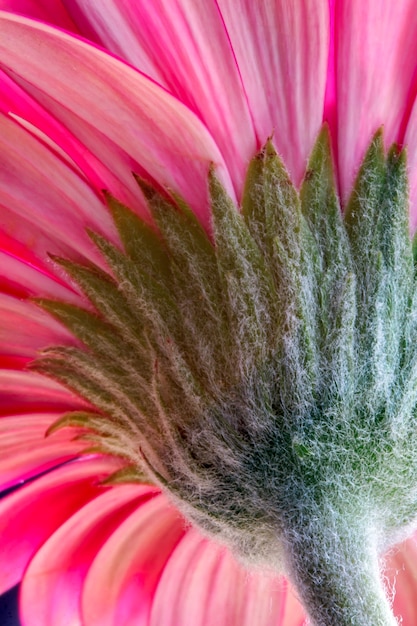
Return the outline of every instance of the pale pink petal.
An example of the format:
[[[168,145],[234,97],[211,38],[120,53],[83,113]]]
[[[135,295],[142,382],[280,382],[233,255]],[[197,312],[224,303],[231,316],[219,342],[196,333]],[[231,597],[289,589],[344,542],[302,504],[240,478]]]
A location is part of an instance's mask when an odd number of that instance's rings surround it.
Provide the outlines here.
[[[85,441],[74,441],[75,436],[80,433],[80,429],[62,429],[46,438],[45,434],[47,430],[61,415],[55,414],[28,414],[0,418],[0,490],[6,489],[76,457],[87,445]]]
[[[417,537],[416,535],[400,546],[394,549],[388,561],[388,573],[390,580],[390,585],[394,595],[393,609],[396,616],[401,619],[399,623],[403,626],[415,626],[417,622]]]
[[[183,105],[150,80],[133,69],[98,49],[52,28],[4,12],[0,17],[2,36],[0,40],[0,56],[3,69],[10,71],[59,104],[59,111],[54,109],[54,115],[65,123],[67,109],[92,127],[93,134],[102,133],[143,166],[152,178],[182,195],[207,225],[209,215],[207,181],[209,164],[214,162],[218,175],[233,196],[233,189],[222,157],[213,139],[197,117]],[[25,50],[32,50],[29,58]]]
[[[83,626],[81,614],[81,594],[84,580],[89,568],[97,553],[121,523],[148,499],[154,496],[157,492],[154,488],[147,485],[120,485],[100,495],[77,512],[52,535],[37,553],[26,571],[21,590],[20,602],[22,623],[31,626],[62,626],[66,624],[73,626]]]
[[[78,30],[68,13],[62,1],[60,0],[0,0],[0,10],[9,11],[49,22],[67,30],[78,32]]]
[[[196,530],[190,530],[179,543],[169,560],[160,579],[155,596],[150,624],[154,626],[176,626],[180,624],[191,624],[195,626],[217,626],[221,615],[221,624],[233,626],[301,626],[304,620],[304,614],[299,603],[295,599],[286,582],[271,575],[256,573],[249,573],[237,563],[229,552],[202,538]]]
[[[30,438],[43,439],[46,431],[60,416],[60,414],[52,413],[33,413],[31,414],[25,414],[9,416],[3,416],[0,420],[0,446],[5,448],[9,445],[19,445],[20,443],[16,438],[17,427],[21,428],[22,436],[26,441]],[[56,433],[63,432],[67,429],[62,429]]]
[[[268,2],[258,2],[251,0],[217,0],[235,53],[260,143],[264,143],[269,136],[274,135],[274,142],[296,184],[300,183],[314,141],[322,123],[328,58],[329,22],[328,0],[296,0]]]
[[[2,260],[0,274],[0,280],[6,284],[9,280],[11,285],[15,284],[15,288],[19,293],[21,297],[27,297],[31,295],[43,293],[44,288],[46,294],[55,295],[59,292],[63,299],[71,301],[71,298],[76,298],[73,302],[80,301],[70,285],[69,287],[67,278],[64,280],[55,275],[55,266],[49,258],[41,260],[34,254],[32,250],[12,237],[0,228],[0,249],[2,256]],[[6,271],[13,266],[13,272]],[[9,262],[12,265],[8,267]]]
[[[18,490],[0,501],[0,561],[2,565],[0,572],[0,594],[12,587],[20,580],[29,561],[46,539],[75,512],[104,489],[98,482],[121,466],[112,458],[91,458],[74,462],[60,467]]]
[[[146,502],[121,524],[105,544],[96,557],[87,576],[83,594],[82,609],[85,626],[147,626],[156,586],[162,571],[173,550],[185,531],[185,523],[177,511],[169,505],[164,495],[160,495]]]
[[[128,167],[121,167],[126,159],[112,143],[102,137],[95,137],[95,155],[72,133],[9,77],[4,72],[0,71],[0,89],[2,96],[0,103],[0,110],[24,124],[58,152],[62,158],[75,167],[86,177],[89,183],[96,191],[100,192],[104,189],[110,191],[113,195],[144,217],[147,213],[143,200],[137,191],[137,186]],[[82,136],[81,130],[84,126],[78,118],[73,122],[77,133]],[[92,134],[90,130],[87,134]]]
[[[141,11],[148,12],[147,7],[143,8],[136,2],[108,0],[105,5],[99,5],[89,0],[65,0],[67,9],[80,30],[84,34],[88,33],[88,38],[99,43],[113,53],[128,61],[137,68],[163,86],[168,88],[163,72],[158,67],[158,63],[152,47],[158,45],[157,40],[152,41],[151,47],[141,40],[141,32],[147,28],[146,24],[138,24],[137,19]]]
[[[379,127],[384,126],[385,141],[387,146],[396,141],[402,142],[411,107],[417,90],[417,14],[415,0],[399,0],[395,3],[388,0],[342,0],[336,3],[335,26],[335,59],[337,111],[336,143],[342,198],[347,199],[365,151],[373,135]]]
[[[100,231],[111,239],[116,240],[115,230],[107,209],[86,182],[54,153],[13,120],[0,114],[0,185],[2,212],[2,226],[7,228],[9,233],[35,251],[45,256],[47,252],[69,255],[74,249],[78,255],[103,264],[101,256],[95,248],[85,231],[87,226]],[[36,231],[42,234],[42,238],[36,236]]]
[[[39,262],[35,265],[27,260],[23,260],[17,250],[14,252],[4,249],[5,239],[0,235],[0,291],[21,298],[25,298],[43,295],[41,296],[57,299],[75,304],[81,305],[84,301],[81,296],[74,293],[70,286],[65,285],[55,276],[51,275],[52,263],[48,269]]]
[[[27,371],[0,370],[0,415],[9,415],[27,412],[48,411],[61,412],[80,409],[90,407],[85,402],[79,399],[58,383],[36,373]]]
[[[70,332],[48,314],[29,301],[20,300],[0,293],[0,349],[3,354],[18,355],[34,359],[40,349],[54,345],[72,345],[76,342]]]
[[[274,580],[265,575],[254,575],[247,580],[247,585],[245,597],[245,609],[244,607],[245,617],[244,626],[250,626],[255,623],[277,626],[307,626],[307,621],[305,611],[297,597],[295,591],[286,579],[282,578]]]
[[[232,176],[237,191],[241,190],[248,162],[257,149],[253,124],[231,45],[216,3],[212,1],[198,2],[191,0],[158,0],[136,3],[126,0],[109,0],[104,7],[93,0],[67,0],[67,6],[76,13],[84,29],[87,22],[104,46],[127,60],[167,89],[199,116],[216,140]]]

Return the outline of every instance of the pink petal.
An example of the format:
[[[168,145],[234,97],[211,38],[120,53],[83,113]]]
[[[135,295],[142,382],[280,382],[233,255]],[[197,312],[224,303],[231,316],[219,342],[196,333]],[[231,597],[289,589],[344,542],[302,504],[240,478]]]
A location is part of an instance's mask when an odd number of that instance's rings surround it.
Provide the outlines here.
[[[0,370],[0,415],[10,415],[28,412],[42,412],[46,411],[61,412],[88,408],[89,405],[77,398],[62,386],[52,380],[33,372],[24,371]]]
[[[0,293],[0,344],[2,353],[35,358],[40,349],[53,345],[72,345],[76,342],[71,334],[60,324],[32,303],[28,301],[22,301]]]
[[[0,355],[0,369],[21,370],[25,369],[30,361],[28,358],[14,355]]]
[[[104,7],[91,0],[74,0],[67,3],[71,10],[75,8],[83,29],[88,25],[107,48],[125,59],[166,88],[200,117],[215,139],[225,160],[237,190],[241,190],[248,161],[256,152],[256,137],[238,69],[222,19],[215,2],[196,2],[192,0],[155,0],[151,2],[134,3],[129,0],[109,0]]]
[[[304,173],[309,153],[322,123],[327,69],[329,32],[328,0],[296,0],[268,2],[258,2],[251,0],[216,0],[223,16],[240,71],[260,144],[264,144],[267,138],[274,133],[274,141],[294,181],[298,186]]]
[[[202,538],[197,531],[192,530],[187,533],[175,549],[164,570],[156,591],[151,618],[151,626],[176,626],[180,624],[191,624],[195,626],[217,626],[221,615],[221,624],[233,626],[298,626],[302,624],[305,617],[300,604],[296,601],[286,582],[271,575],[246,572],[243,567],[236,562],[229,552]]]
[[[96,557],[87,576],[83,596],[82,607],[85,626],[143,626],[147,625],[157,583],[163,569],[172,552],[185,530],[185,523],[176,510],[169,506],[165,497],[160,495],[144,503],[113,533]]]
[[[40,254],[51,252],[68,255],[73,250],[84,257],[102,264],[102,260],[85,231],[86,226],[98,229],[112,239],[117,240],[113,225],[105,207],[88,185],[55,154],[14,121],[0,114],[0,189],[2,197],[2,223],[15,237]]]
[[[119,156],[120,151],[108,141],[103,138],[95,139],[99,146],[95,155],[61,123],[57,120],[9,77],[4,72],[0,71],[0,90],[3,96],[0,102],[0,110],[7,114],[14,115],[22,124],[26,123],[27,127],[38,134],[46,142],[59,152],[60,156],[85,176],[92,187],[99,192],[105,188],[116,197],[141,215],[147,215],[143,200],[138,194],[137,185],[131,175],[130,169],[117,167],[117,162],[124,159]],[[79,120],[74,123],[78,134],[82,125]],[[103,158],[108,165],[104,165]]]
[[[54,626],[66,624],[73,626],[82,626],[80,599],[84,580],[89,568],[97,553],[121,523],[148,499],[156,494],[155,488],[145,485],[121,485],[101,494],[78,511],[53,534],[40,549],[31,562],[25,574],[22,585],[20,601],[22,623],[31,626]]]
[[[341,0],[336,3],[335,26],[335,59],[337,111],[337,157],[339,165],[342,197],[346,199],[350,192],[362,158],[372,136],[380,126],[384,126],[385,141],[387,146],[396,141],[402,142],[411,107],[417,90],[417,77],[415,73],[417,62],[417,16],[415,0],[401,0],[394,2],[375,0]]]
[[[32,296],[41,296],[62,300],[80,305],[85,301],[80,296],[75,294],[69,286],[63,285],[59,279],[51,274],[52,263],[48,269],[40,263],[38,259],[33,259],[33,263],[28,260],[22,260],[18,251],[13,252],[8,250],[4,250],[5,236],[1,242],[2,237],[0,233],[0,291],[26,299]]]
[[[113,53],[127,61],[164,87],[169,87],[165,81],[163,69],[158,67],[158,63],[153,48],[158,46],[158,41],[152,40],[151,49],[145,39],[152,26],[152,22],[148,17],[149,25],[139,23],[142,11],[145,16],[149,11],[153,12],[155,7],[143,7],[135,3],[122,0],[118,2],[111,0],[101,7],[89,0],[65,0],[67,7],[78,27],[83,34],[88,33],[88,38],[99,43]],[[164,24],[160,22],[159,26],[163,28]]]
[[[394,591],[394,600],[393,605],[394,613],[400,620],[401,626],[415,626],[417,623],[417,605],[416,601],[417,591],[417,536],[415,535],[400,546],[395,548],[389,559],[388,571],[391,587]]]
[[[45,439],[45,432],[60,416],[56,414],[28,414],[9,417],[1,417],[0,422],[0,490],[6,489],[18,483],[48,470],[77,456],[86,446],[86,441],[73,441],[74,437],[81,431],[77,429],[62,429]]]
[[[92,131],[89,139],[93,144],[95,135],[102,133],[146,169],[150,176],[162,185],[173,189],[185,198],[207,224],[208,218],[207,175],[210,162],[215,164],[218,174],[232,195],[233,191],[223,160],[213,140],[201,122],[185,107],[153,82],[111,56],[75,38],[41,24],[5,13],[0,16],[2,35],[0,41],[0,54],[4,68],[26,81],[47,102],[55,101],[54,115],[66,124],[68,117],[67,111],[89,125]],[[89,146],[86,136],[82,140]],[[28,57],[26,50],[32,51]]]
[[[0,594],[19,582],[29,561],[46,539],[77,510],[100,493],[103,488],[98,482],[120,466],[114,459],[104,458],[91,458],[65,465],[23,487],[0,501],[0,535],[2,539],[0,546]]]
[[[25,15],[52,23],[62,28],[77,32],[77,28],[69,15],[61,0],[0,0],[0,10],[10,11],[16,13]]]

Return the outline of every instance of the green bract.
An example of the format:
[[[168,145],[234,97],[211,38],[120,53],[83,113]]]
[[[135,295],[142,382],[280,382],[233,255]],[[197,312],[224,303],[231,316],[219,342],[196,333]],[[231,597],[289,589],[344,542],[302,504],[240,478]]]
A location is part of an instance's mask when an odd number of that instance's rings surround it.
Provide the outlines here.
[[[211,171],[209,177],[212,213],[212,241],[182,199],[169,200],[140,180],[156,227],[146,225],[113,198],[107,198],[124,249],[120,249],[93,232],[90,236],[107,262],[110,272],[56,258],[90,301],[95,313],[60,302],[40,299],[39,304],[66,325],[84,345],[80,347],[56,347],[45,351],[35,364],[36,369],[63,382],[97,407],[97,412],[68,414],[57,425],[85,425],[95,449],[125,458],[129,467],[113,480],[143,480],[144,474],[167,490],[184,514],[205,532],[226,544],[246,563],[286,570],[293,578],[314,622],[319,625],[395,625],[379,579],[377,556],[414,526],[417,516],[417,349],[417,294],[408,224],[408,192],[405,154],[393,147],[386,157],[380,132],[374,137],[364,160],[343,218],[336,193],[327,129],[323,129],[312,153],[300,192],[296,191],[270,141],[250,164],[240,213]]]

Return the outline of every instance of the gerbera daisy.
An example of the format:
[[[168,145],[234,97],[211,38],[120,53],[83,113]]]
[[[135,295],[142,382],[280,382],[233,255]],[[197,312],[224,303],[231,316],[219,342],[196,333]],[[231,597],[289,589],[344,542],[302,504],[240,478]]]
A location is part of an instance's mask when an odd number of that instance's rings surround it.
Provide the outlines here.
[[[0,502],[0,592],[20,583],[20,613],[24,626],[60,626],[244,624],[295,626],[304,622],[303,605],[315,625],[386,625],[415,623],[412,584],[417,556],[412,539],[383,563],[385,551],[412,534],[417,525],[416,382],[417,297],[411,237],[417,223],[417,14],[415,1],[363,0],[158,0],[151,2],[69,0],[40,2],[0,1],[0,190],[1,487],[9,491]]]

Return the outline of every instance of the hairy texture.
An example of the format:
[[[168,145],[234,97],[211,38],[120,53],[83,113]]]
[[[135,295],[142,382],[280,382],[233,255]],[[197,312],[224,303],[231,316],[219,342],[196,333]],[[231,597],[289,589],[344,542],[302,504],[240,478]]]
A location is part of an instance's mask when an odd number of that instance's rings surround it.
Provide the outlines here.
[[[411,242],[408,233],[408,193],[405,155],[394,148],[385,156],[380,132],[371,143],[343,219],[335,189],[327,129],[323,129],[311,156],[300,192],[296,191],[270,141],[250,165],[240,214],[212,172],[208,175],[212,202],[212,241],[180,198],[168,199],[138,180],[153,215],[155,228],[146,225],[112,197],[107,199],[123,245],[122,251],[95,233],[89,234],[108,264],[109,272],[56,258],[94,306],[95,314],[60,302],[40,299],[39,304],[66,325],[85,347],[51,347],[35,363],[36,369],[62,382],[95,405],[97,412],[68,414],[56,426],[72,424],[86,427],[94,449],[124,457],[128,466],[113,481],[142,480],[145,474],[166,489],[185,515],[207,534],[228,545],[245,563],[290,573],[316,625],[395,625],[379,576],[378,555],[416,525],[417,507],[416,405],[417,401],[417,300]]]

